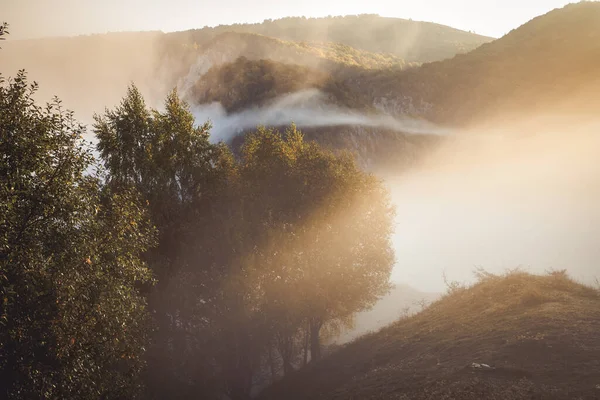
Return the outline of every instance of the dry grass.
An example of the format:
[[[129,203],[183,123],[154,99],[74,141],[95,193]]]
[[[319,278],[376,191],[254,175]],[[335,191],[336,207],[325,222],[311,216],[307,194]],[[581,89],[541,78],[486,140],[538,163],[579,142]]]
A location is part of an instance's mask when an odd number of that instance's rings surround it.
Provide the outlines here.
[[[600,290],[572,281],[563,271],[556,271],[544,276],[535,276],[516,270],[501,276],[484,273],[477,284],[469,288],[457,288],[421,312],[380,331],[366,336],[346,346],[318,364],[301,371],[267,391],[263,398],[276,399],[429,399],[596,399],[600,397],[600,352]],[[469,367],[473,362],[489,364],[496,368],[490,370],[476,370]]]

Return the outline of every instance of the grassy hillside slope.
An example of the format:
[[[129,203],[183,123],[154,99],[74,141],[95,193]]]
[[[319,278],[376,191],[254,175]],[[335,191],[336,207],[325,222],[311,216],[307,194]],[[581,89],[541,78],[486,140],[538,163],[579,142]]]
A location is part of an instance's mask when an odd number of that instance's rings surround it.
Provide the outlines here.
[[[351,343],[322,361],[283,380],[263,393],[262,399],[484,399],[597,399],[600,394],[600,335],[600,292],[572,281],[560,273],[544,276],[534,276],[523,273],[513,273],[503,277],[487,276],[479,283],[468,289],[457,289],[418,314]],[[473,363],[486,364],[492,368],[476,368]]]
[[[302,64],[322,72],[305,70],[301,74],[289,75],[299,62],[292,59],[274,56],[273,61],[292,64],[286,67],[268,68],[260,75],[266,62],[254,57],[246,62],[223,66],[223,72],[213,71],[202,79],[198,86],[202,89],[193,101],[223,101],[228,104],[231,96],[237,97],[239,105],[261,104],[273,97],[294,90],[310,87],[319,88],[328,94],[332,103],[368,111],[380,111],[396,115],[412,115],[426,118],[442,124],[467,125],[491,119],[546,113],[561,113],[574,115],[595,113],[600,105],[597,94],[600,90],[600,3],[580,3],[570,5],[534,19],[500,39],[483,45],[472,52],[442,61],[411,68],[391,58],[377,59],[371,52],[359,57],[348,50],[347,57],[335,55],[335,51],[324,52],[322,56],[331,65],[346,66],[335,68],[318,68],[318,62]],[[289,78],[296,79],[293,86],[283,84]],[[236,79],[225,79],[235,70]],[[313,56],[317,52],[314,48],[305,53]],[[209,91],[213,94],[207,97],[201,94]],[[251,81],[253,85],[246,84],[245,79]]]
[[[469,53],[446,60],[424,65],[420,68],[398,72],[379,72],[365,71],[351,79],[355,91],[364,93],[376,103],[394,113],[402,113],[409,103],[429,118],[441,122],[460,124],[499,115],[563,110],[570,113],[593,112],[600,104],[596,94],[600,89],[600,2],[583,2],[552,11],[547,14],[536,18],[494,42],[485,44]]]

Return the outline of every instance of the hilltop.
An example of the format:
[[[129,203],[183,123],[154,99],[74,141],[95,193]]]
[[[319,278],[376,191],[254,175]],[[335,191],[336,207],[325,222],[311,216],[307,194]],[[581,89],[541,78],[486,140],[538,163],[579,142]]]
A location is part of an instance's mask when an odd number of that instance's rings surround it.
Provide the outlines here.
[[[0,72],[6,76],[14,76],[19,69],[26,69],[31,79],[43,82],[39,95],[45,101],[56,95],[79,114],[91,115],[115,104],[123,94],[122,88],[131,82],[135,83],[147,97],[161,101],[167,91],[177,86],[184,90],[211,67],[234,61],[241,56],[254,60],[266,59],[330,71],[348,69],[392,68],[399,70],[433,60],[440,60],[472,49],[491,39],[441,25],[373,16],[350,16],[314,19],[288,18],[256,24],[236,24],[171,33],[155,32],[128,32],[26,40],[6,40],[0,53]]]
[[[263,392],[262,399],[546,399],[598,399],[600,366],[600,292],[572,281],[564,274],[559,272],[544,276],[536,276],[514,271],[506,276],[483,275],[480,282],[469,288],[455,287],[451,292],[419,314],[400,321],[378,332],[358,339],[316,364],[301,370]]]
[[[380,71],[366,71],[351,79],[356,92],[366,93],[371,101],[388,112],[399,114],[412,111],[439,122],[463,125],[494,117],[505,118],[510,114],[523,114],[545,112],[594,113],[598,105],[596,95],[600,87],[600,2],[582,2],[554,10],[527,23],[498,40],[483,45],[467,54],[461,54],[443,61],[426,64],[419,68],[398,72]]]
[[[388,53],[410,62],[428,62],[440,60],[471,50],[493,39],[491,38],[460,30],[439,24],[395,18],[388,18],[370,14],[361,15],[318,18],[292,17],[266,21],[256,24],[245,24],[223,25],[174,33],[180,42],[189,42],[201,45],[224,32],[253,33],[296,42],[327,42],[343,44],[357,49],[375,53]]]
[[[407,64],[390,56],[384,57],[369,53],[355,53],[347,48],[347,56],[336,56],[335,48],[324,51],[315,48],[305,49],[304,58],[321,53],[319,61],[305,62],[279,56],[280,52],[273,52],[271,68],[264,68],[265,62],[254,54],[243,62],[233,61],[231,56],[224,64],[211,63],[212,71],[199,79],[198,86],[204,89],[191,98],[192,102],[220,101],[228,105],[235,96],[234,103],[259,105],[276,96],[295,89],[316,88],[324,91],[332,104],[370,112],[377,112],[399,116],[409,115],[444,124],[464,126],[490,119],[545,113],[562,112],[577,115],[595,112],[597,104],[596,94],[600,89],[600,3],[583,2],[554,10],[527,23],[498,40],[485,44],[466,54],[459,54],[450,59],[421,65]],[[284,84],[290,79],[294,79],[294,86]],[[225,79],[233,73],[236,79]],[[213,94],[207,97],[202,94],[209,91]],[[297,72],[301,67],[310,69]]]
[[[188,98],[194,104],[215,101],[236,103],[235,107],[256,106],[279,94],[308,87],[324,90],[335,104],[363,111],[415,116],[443,124],[462,126],[514,114],[565,111],[577,114],[594,112],[597,104],[596,94],[600,88],[600,2],[583,2],[555,10],[536,18],[497,40],[483,37],[437,24],[368,15],[324,18],[287,18],[255,24],[238,24],[178,32],[116,33],[112,34],[4,42],[0,58],[1,72],[10,77],[20,68],[27,68],[32,79],[44,82],[40,95],[47,99],[56,94],[64,100],[66,106],[89,115],[117,102],[125,85],[134,81],[149,99],[162,99],[168,90],[176,86],[186,94],[188,89],[198,85],[212,91],[210,96],[201,95]],[[221,68],[229,73],[239,67],[248,68],[251,86],[237,77],[234,81],[222,80],[223,73],[213,71],[207,78],[202,76],[211,69]],[[285,83],[290,78],[303,78],[292,85]],[[249,62],[237,63],[241,56]]]

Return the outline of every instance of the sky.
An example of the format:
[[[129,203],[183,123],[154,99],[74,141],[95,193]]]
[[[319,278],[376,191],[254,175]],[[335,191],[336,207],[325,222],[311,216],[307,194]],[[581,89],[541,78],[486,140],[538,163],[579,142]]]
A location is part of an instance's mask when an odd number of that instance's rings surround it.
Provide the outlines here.
[[[239,0],[33,0],[0,0],[0,19],[10,24],[11,39],[18,39],[51,36],[64,36],[121,31],[160,30],[165,32],[236,23],[257,22],[289,16],[321,17],[331,15],[350,15],[366,13],[438,23],[488,36],[499,37],[537,16],[570,3],[564,0],[373,0],[368,1],[360,0],[261,0],[257,1]]]

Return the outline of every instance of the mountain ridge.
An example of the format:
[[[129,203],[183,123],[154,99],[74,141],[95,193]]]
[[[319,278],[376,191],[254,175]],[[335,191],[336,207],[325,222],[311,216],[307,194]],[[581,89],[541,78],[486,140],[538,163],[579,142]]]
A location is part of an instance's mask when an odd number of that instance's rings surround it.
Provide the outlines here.
[[[600,67],[600,23],[600,3],[578,3],[554,10],[525,24],[499,39],[485,44],[466,54],[459,54],[449,59],[407,68],[389,66],[382,68],[344,68],[327,70],[328,77],[301,85],[315,88],[332,87],[340,88],[334,93],[329,91],[331,103],[355,107],[361,111],[376,112],[398,116],[413,116],[444,124],[467,126],[480,123],[485,120],[510,115],[516,118],[528,113],[560,112],[562,107],[568,112],[589,114],[595,111],[594,93],[600,90],[600,77],[597,72]],[[216,80],[213,85],[225,92],[236,92],[239,97],[251,99],[251,95],[223,80]],[[255,76],[253,80],[259,83],[267,76]],[[231,68],[230,62],[213,68]],[[262,60],[250,60],[255,64],[260,64]],[[190,101],[204,102],[202,97]],[[218,97],[211,97],[210,101],[219,101]],[[248,64],[247,69],[255,68]]]
[[[183,37],[189,42],[197,42],[198,44],[225,31],[256,33],[281,39],[302,42],[331,42],[345,44],[355,48],[377,53],[389,53],[411,62],[428,62],[449,57],[459,52],[465,52],[493,39],[440,24],[387,17],[370,14],[317,18],[291,17],[272,20],[266,20],[261,23],[224,25],[174,33]],[[369,38],[375,38],[374,42],[369,42]]]

